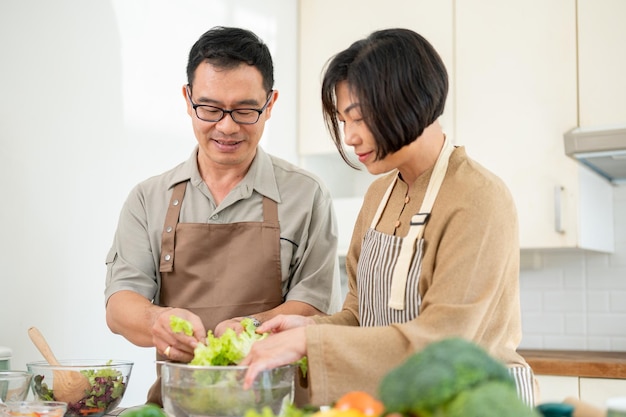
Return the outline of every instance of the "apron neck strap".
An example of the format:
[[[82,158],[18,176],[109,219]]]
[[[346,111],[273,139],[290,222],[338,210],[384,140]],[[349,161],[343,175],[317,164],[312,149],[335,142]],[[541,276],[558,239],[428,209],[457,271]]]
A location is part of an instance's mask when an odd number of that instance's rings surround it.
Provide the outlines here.
[[[454,148],[446,137],[443,147],[435,164],[422,204],[418,213],[412,216],[409,232],[403,239],[399,255],[393,271],[389,303],[389,307],[398,310],[404,310],[405,306],[405,298],[406,284],[411,263],[415,250],[417,241],[423,237],[424,229],[426,223],[428,219],[447,170],[449,158]],[[395,183],[395,180],[388,191],[388,193]]]

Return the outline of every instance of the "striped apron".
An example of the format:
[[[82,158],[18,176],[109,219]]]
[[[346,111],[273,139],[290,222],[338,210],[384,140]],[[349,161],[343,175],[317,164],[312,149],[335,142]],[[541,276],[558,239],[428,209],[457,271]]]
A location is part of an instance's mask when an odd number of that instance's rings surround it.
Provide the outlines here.
[[[397,180],[397,175],[386,191],[372,220],[370,227],[363,238],[361,255],[357,267],[357,282],[359,305],[359,318],[361,326],[387,326],[394,323],[403,323],[415,319],[419,314],[421,299],[418,288],[424,247],[423,233],[433,205],[446,173],[449,158],[455,147],[446,139],[442,150],[437,160],[419,212],[412,216],[409,232],[405,238],[385,234],[375,230]],[[528,367],[517,366],[508,368],[516,384],[519,397],[529,405],[534,406],[534,387],[532,370]]]

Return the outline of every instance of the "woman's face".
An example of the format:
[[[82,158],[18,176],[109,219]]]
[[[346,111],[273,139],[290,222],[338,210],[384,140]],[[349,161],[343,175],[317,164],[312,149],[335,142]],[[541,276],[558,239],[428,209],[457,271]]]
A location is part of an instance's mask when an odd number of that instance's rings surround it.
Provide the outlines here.
[[[348,84],[344,81],[337,84],[336,88],[337,106],[337,117],[343,126],[344,140],[345,144],[352,147],[359,160],[367,169],[371,174],[378,175],[392,170],[398,167],[397,162],[393,162],[397,153],[390,154],[382,159],[377,159],[377,144],[375,139],[371,132],[362,118],[360,105],[357,98],[351,92]]]

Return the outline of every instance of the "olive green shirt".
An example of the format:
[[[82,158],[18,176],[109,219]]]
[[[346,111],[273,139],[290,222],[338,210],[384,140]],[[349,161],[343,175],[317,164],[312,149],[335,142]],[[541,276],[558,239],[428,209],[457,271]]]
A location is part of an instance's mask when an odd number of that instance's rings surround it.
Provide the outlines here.
[[[218,206],[201,177],[197,165],[197,147],[187,161],[160,175],[147,179],[133,188],[122,209],[113,243],[106,260],[107,268],[105,300],[119,290],[131,290],[158,304],[161,278],[159,271],[162,235],[165,216],[174,185],[182,181],[190,181],[184,197],[179,219],[180,223],[210,223],[259,222],[263,220],[262,197],[266,196],[277,202],[280,231],[282,290],[285,299],[308,303],[323,312],[330,313],[338,311],[342,303],[337,252],[337,225],[329,191],[315,176],[287,162],[266,153],[259,147],[249,170],[241,181]],[[244,263],[247,255],[241,252],[239,256]]]

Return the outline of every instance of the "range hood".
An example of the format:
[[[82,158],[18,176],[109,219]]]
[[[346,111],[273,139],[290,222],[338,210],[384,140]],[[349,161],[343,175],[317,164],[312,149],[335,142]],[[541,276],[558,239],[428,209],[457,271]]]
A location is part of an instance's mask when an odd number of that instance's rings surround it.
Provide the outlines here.
[[[575,128],[565,133],[564,137],[565,153],[591,169],[615,185],[626,184],[626,124],[621,126],[597,128]]]

